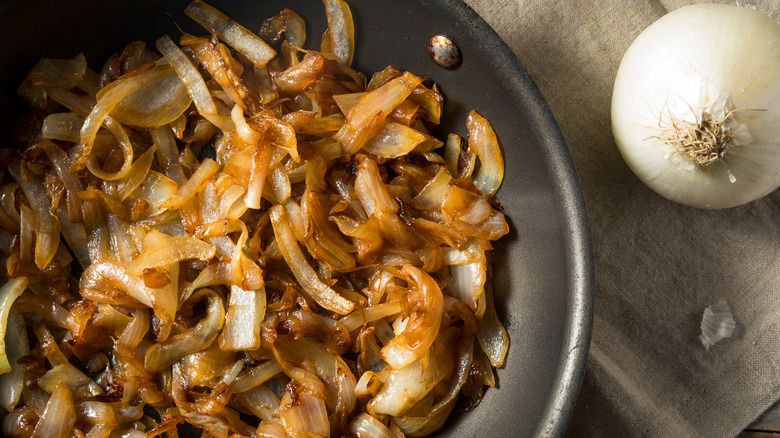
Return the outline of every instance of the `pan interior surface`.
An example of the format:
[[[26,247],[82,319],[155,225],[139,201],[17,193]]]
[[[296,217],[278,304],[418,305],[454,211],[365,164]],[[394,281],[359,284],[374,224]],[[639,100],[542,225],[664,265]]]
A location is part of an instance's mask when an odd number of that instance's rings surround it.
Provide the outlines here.
[[[466,115],[474,108],[491,122],[505,153],[506,175],[497,196],[510,223],[511,233],[496,243],[492,256],[494,293],[498,312],[510,335],[510,347],[504,367],[497,371],[498,388],[488,389],[480,405],[472,411],[453,413],[438,437],[563,436],[579,390],[590,340],[593,299],[593,265],[585,211],[573,164],[562,136],[536,86],[498,35],[465,3],[445,0],[354,0],[350,2],[356,29],[355,67],[369,76],[389,65],[421,75],[438,84],[445,97],[444,117],[437,137],[453,132],[466,138]],[[61,1],[28,0],[0,2],[0,27],[7,45],[0,55],[0,109],[4,146],[9,147],[12,121],[27,107],[14,91],[40,57],[69,58],[83,51],[91,68],[98,70],[109,56],[130,41],[142,40],[152,47],[155,39],[165,33],[177,40],[180,28],[198,35],[206,33],[181,12],[189,1],[116,0],[112,1],[85,0]],[[317,49],[326,24],[323,5],[320,0],[214,1],[208,2],[255,32],[264,19],[288,7],[306,19],[308,48]],[[442,69],[432,60],[426,47],[430,38],[443,33],[458,45],[463,62],[453,70]]]

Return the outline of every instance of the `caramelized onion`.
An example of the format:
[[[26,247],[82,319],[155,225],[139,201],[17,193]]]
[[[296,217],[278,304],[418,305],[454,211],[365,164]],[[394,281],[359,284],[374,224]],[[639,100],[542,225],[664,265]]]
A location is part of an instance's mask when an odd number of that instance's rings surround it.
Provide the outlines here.
[[[288,8],[265,20],[256,34],[201,0],[193,0],[183,12],[206,30],[201,35],[163,36],[155,40],[158,53],[133,40],[92,70],[82,54],[70,60],[43,59],[33,67],[18,91],[33,108],[18,136],[24,150],[0,149],[0,279],[0,406],[7,411],[1,427],[5,436],[144,437],[178,433],[183,422],[203,431],[204,436],[237,437],[342,436],[393,437],[430,435],[440,429],[461,396],[474,407],[485,386],[496,386],[493,368],[504,363],[509,340],[493,303],[488,260],[492,242],[510,231],[496,195],[505,173],[500,147],[491,125],[474,111],[468,116],[468,147],[453,133],[443,142],[431,135],[442,118],[443,94],[418,75],[390,66],[367,77],[350,67],[355,53],[355,25],[350,7],[342,0],[323,0],[327,28],[318,50],[305,49],[306,22]]]

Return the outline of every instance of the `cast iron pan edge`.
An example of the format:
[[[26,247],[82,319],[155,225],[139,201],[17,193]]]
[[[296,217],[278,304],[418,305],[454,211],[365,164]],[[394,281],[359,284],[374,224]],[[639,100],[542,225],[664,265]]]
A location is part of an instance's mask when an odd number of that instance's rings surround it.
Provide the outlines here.
[[[565,433],[583,377],[593,318],[594,269],[586,214],[574,166],[562,134],[538,88],[508,46],[478,14],[461,1],[431,0],[351,0],[357,31],[357,69],[369,73],[383,68],[387,60],[398,59],[401,67],[439,81],[448,100],[441,133],[455,132],[464,137],[465,115],[472,105],[493,123],[507,155],[507,176],[498,196],[505,206],[512,233],[496,244],[494,280],[498,301],[499,312],[510,333],[510,350],[505,367],[498,371],[499,389],[489,389],[483,403],[472,412],[453,414],[439,436],[489,436],[558,437]],[[0,0],[0,32],[8,48],[0,54],[0,119],[1,139],[7,139],[11,121],[21,104],[14,92],[28,70],[41,57],[70,57],[83,50],[91,67],[98,68],[111,53],[133,39],[143,39],[150,44],[165,31],[175,37],[177,31],[166,16],[150,13],[150,7],[172,13],[185,30],[196,32],[199,28],[180,13],[189,0],[121,0],[106,2],[99,0],[72,0],[67,2]],[[261,20],[278,12],[280,3],[300,13],[306,20],[309,39],[318,41],[325,23],[319,0],[258,1],[254,0],[212,0],[212,4],[256,31]],[[438,32],[452,36],[465,54],[463,65],[452,72],[437,67],[426,54],[425,41]],[[390,38],[373,35],[395,19],[409,21]],[[521,144],[513,135],[518,132],[536,142],[530,146]],[[546,259],[557,267],[552,273],[535,259]],[[485,87],[485,93],[463,90],[458,87]],[[251,6],[252,16],[236,16],[233,11],[245,11]],[[540,295],[539,285],[554,289]],[[93,11],[88,16],[77,11]],[[539,296],[523,296],[527,291]],[[516,118],[506,112],[517,111]]]

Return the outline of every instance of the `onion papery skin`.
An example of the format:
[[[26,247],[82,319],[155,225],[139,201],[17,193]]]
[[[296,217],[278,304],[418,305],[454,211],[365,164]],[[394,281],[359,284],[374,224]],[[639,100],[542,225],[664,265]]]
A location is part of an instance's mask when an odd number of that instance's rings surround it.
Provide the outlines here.
[[[761,198],[780,186],[780,80],[780,24],[756,10],[732,5],[701,4],[679,8],[662,17],[643,31],[625,53],[616,77],[611,110],[613,136],[623,158],[639,179],[656,192],[670,200],[694,207],[713,209],[734,207]],[[716,119],[733,110],[729,123],[733,142],[720,159],[705,166],[699,166],[659,138],[659,126],[669,126],[671,113],[679,120],[694,122],[706,110]]]

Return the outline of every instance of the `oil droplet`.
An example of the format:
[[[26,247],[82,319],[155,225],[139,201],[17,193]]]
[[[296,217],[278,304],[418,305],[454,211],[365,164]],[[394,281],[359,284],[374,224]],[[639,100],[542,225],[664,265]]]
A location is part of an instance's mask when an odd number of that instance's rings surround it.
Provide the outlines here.
[[[429,40],[428,47],[429,54],[438,65],[444,68],[453,69],[459,65],[461,61],[461,55],[459,49],[451,39],[443,35],[436,35]]]

